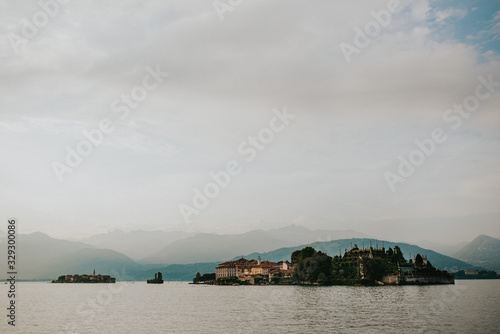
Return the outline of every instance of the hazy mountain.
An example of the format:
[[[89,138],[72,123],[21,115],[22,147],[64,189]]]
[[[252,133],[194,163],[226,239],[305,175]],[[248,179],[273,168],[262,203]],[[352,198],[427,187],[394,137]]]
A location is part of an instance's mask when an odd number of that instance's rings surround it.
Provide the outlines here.
[[[500,271],[500,240],[484,235],[480,235],[453,255],[455,257],[473,265],[480,266],[491,270]]]
[[[175,241],[196,235],[196,233],[179,232],[147,231],[137,230],[129,232],[125,232],[118,230],[106,233],[96,235],[80,240],[85,243],[100,248],[110,249],[122,253],[135,260],[141,259],[149,255],[160,251],[161,249]]]
[[[292,243],[294,245],[316,242],[352,238],[360,238],[369,237],[368,235],[352,230],[311,230],[301,226],[292,225],[281,228],[265,231],[270,235],[278,239]]]
[[[144,280],[154,276],[155,272],[162,271],[166,280],[191,280],[196,273],[214,272],[218,263],[241,254],[249,254],[245,258],[256,258],[260,255],[263,260],[289,260],[292,252],[305,246],[284,247],[279,244],[287,243],[272,236],[273,235],[282,236],[288,233],[276,233],[279,229],[270,231],[254,231],[239,235],[224,235],[202,234],[176,241],[164,248],[168,254],[159,254],[178,263],[173,265],[157,264],[139,264],[123,254],[107,249],[102,249],[80,242],[55,239],[41,233],[34,233],[26,235],[18,235],[17,271],[20,279],[52,280],[63,274],[90,273],[95,269],[97,273],[110,274],[121,280]],[[410,251],[413,256],[417,254],[427,255],[432,264],[440,268],[455,270],[464,269],[474,269],[473,265],[414,245],[385,241],[385,248],[392,247],[396,244],[400,246],[406,258],[409,258]],[[368,238],[355,238],[323,242],[315,242],[307,244],[332,256],[338,254],[339,250],[350,249],[351,244],[368,247],[371,239],[373,247],[382,245],[382,241]],[[0,266],[6,269],[6,244],[1,244]],[[311,235],[307,229],[292,226],[280,232],[287,232],[302,231],[309,239]],[[498,245],[499,240],[487,237],[480,244],[484,246]],[[263,249],[264,252],[250,253],[256,249]],[[181,264],[189,262],[195,264]]]
[[[431,249],[435,251],[444,255],[451,256],[460,250],[466,245],[468,244],[466,241],[451,245],[435,242],[425,240],[423,241],[419,241],[415,243],[424,248]]]
[[[101,249],[79,242],[56,239],[50,237],[40,232],[29,234],[18,234],[17,238],[16,271],[17,269],[19,279],[56,279],[58,276],[66,274],[76,274],[91,273],[95,269],[96,273],[117,275],[122,272],[125,267],[132,268],[138,265],[127,256],[111,250]],[[0,264],[2,268],[6,268],[6,246],[2,245]]]
[[[192,237],[176,241],[168,245],[159,251],[144,258],[141,262],[148,263],[157,263],[180,264],[226,260],[243,253],[258,252],[264,252],[276,249],[282,247],[287,247],[319,241],[326,241],[336,239],[343,236],[366,236],[358,232],[348,230],[344,231],[328,230],[310,230],[304,227],[292,225],[287,227],[267,231],[259,230],[252,231],[242,234],[221,235],[213,234],[199,234]]]
[[[309,246],[326,253],[331,256],[338,255],[340,250],[344,255],[345,249],[349,250],[353,244],[357,244],[360,248],[364,246],[368,248],[371,240],[373,248],[377,246],[382,247],[382,241],[386,249],[398,245],[401,249],[406,259],[410,259],[410,252],[412,257],[417,254],[427,255],[429,260],[435,267],[453,271],[464,269],[474,269],[473,265],[464,262],[448,256],[440,254],[431,250],[422,248],[418,246],[404,243],[362,238],[353,238],[323,242],[319,242],[298,246],[278,249],[270,252],[249,254],[243,257],[249,259],[253,258],[256,259],[259,255],[263,260],[278,261],[290,260],[293,251]],[[237,258],[242,256],[237,256]]]
[[[229,259],[242,252],[268,251],[280,247],[290,246],[290,243],[277,239],[267,234],[265,231],[258,230],[242,234],[235,235],[199,234],[195,236],[176,241],[168,245],[158,252],[143,259],[144,263],[182,264],[202,262],[209,262]]]

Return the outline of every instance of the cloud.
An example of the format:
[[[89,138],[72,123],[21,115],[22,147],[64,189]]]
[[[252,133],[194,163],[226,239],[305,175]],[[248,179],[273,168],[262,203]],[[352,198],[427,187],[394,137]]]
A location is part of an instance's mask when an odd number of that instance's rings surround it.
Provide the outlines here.
[[[11,162],[0,166],[3,184],[10,196],[3,199],[6,206],[23,213],[33,230],[49,227],[70,234],[73,229],[94,231],[98,221],[110,225],[137,226],[147,220],[151,226],[184,226],[177,206],[192,199],[193,189],[207,183],[209,171],[219,171],[230,159],[243,160],[236,147],[268,125],[274,108],[285,108],[298,117],[249,165],[194,223],[205,231],[243,231],[254,223],[280,226],[301,216],[301,223],[324,227],[347,228],[355,221],[368,229],[375,216],[381,219],[440,217],[456,206],[456,216],[494,210],[494,191],[488,191],[492,199],[480,205],[481,196],[470,195],[466,202],[456,184],[464,183],[463,189],[473,189],[478,174],[492,175],[498,162],[498,137],[490,131],[499,127],[499,94],[493,95],[474,116],[464,120],[462,132],[450,134],[449,140],[396,195],[389,192],[382,173],[397,164],[397,156],[413,151],[415,139],[425,138],[436,127],[446,127],[442,113],[475,91],[478,76],[491,74],[500,80],[497,51],[483,51],[476,45],[481,39],[459,40],[449,32],[455,23],[460,28],[469,17],[465,9],[441,8],[428,1],[404,2],[401,11],[393,15],[390,23],[348,64],[338,46],[343,42],[353,43],[357,27],[361,29],[374,18],[371,13],[387,9],[387,0],[339,4],[335,2],[265,1],[244,2],[220,20],[210,1],[171,1],[168,6],[159,1],[129,1],[125,2],[72,2],[15,56],[5,39],[0,45],[1,65],[0,140],[11,143],[0,150]],[[66,146],[73,147],[84,138],[81,130],[96,128],[102,118],[110,118],[117,129],[60,185],[50,166],[52,161],[65,161]],[[147,66],[157,66],[171,74],[122,120],[112,109],[112,102],[142,83]],[[38,8],[36,1],[8,6],[8,20],[0,22],[2,32]],[[470,133],[487,136],[449,161],[449,157],[472,141]],[[35,203],[32,208],[19,203]]]
[[[435,13],[435,17],[437,22],[441,22],[450,18],[455,18],[460,19],[464,18],[467,14],[467,11],[463,9],[453,8],[448,8],[448,9],[441,11],[436,11]]]
[[[428,14],[431,10],[431,8],[429,5],[429,1],[425,0],[417,0],[411,2],[411,17],[413,21],[421,22],[426,20],[428,16]]]

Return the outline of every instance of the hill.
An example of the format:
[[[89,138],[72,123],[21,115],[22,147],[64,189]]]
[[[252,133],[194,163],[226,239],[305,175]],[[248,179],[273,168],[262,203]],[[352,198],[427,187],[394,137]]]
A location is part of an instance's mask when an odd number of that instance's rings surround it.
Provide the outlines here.
[[[480,235],[453,255],[454,257],[476,266],[483,267],[490,270],[500,271],[500,240],[486,235]]]
[[[366,236],[363,234],[355,231],[347,230],[310,230],[304,227],[294,225],[268,231],[260,230],[256,230],[241,234],[217,235],[219,234],[200,234],[170,243],[159,251],[144,258],[141,262],[146,263],[183,264],[202,262],[210,262],[230,259],[239,254],[255,252],[265,252],[284,247],[289,247],[319,241],[325,241],[337,239],[341,237],[349,237]]]
[[[158,252],[143,259],[143,263],[184,264],[202,262],[212,262],[230,258],[241,252],[253,252],[259,250],[264,251],[268,251],[278,247],[288,246],[290,244],[268,235],[263,231],[253,231],[244,234],[238,235],[199,234],[195,236],[181,240],[176,241],[168,245]]]
[[[29,234],[19,234],[17,243],[18,247],[17,252],[17,270],[19,279],[52,280],[63,274],[90,273],[95,269],[97,273],[117,275],[126,268],[130,268],[129,270],[137,266],[133,260],[124,255],[114,251],[105,249],[98,249],[92,246],[79,242],[56,239],[50,237],[40,232]],[[6,260],[5,251],[6,247],[2,247],[2,255],[0,261],[0,265],[6,269]]]
[[[170,251],[165,255],[171,264],[140,264],[125,255],[110,249],[100,249],[82,242],[54,239],[42,233],[18,234],[18,271],[20,279],[52,280],[63,274],[90,273],[95,269],[98,273],[114,275],[118,280],[143,280],[153,277],[155,272],[162,271],[165,280],[191,280],[197,272],[203,273],[214,272],[218,263],[231,258],[236,258],[238,254],[248,254],[245,258],[256,258],[260,255],[262,259],[274,261],[289,260],[292,252],[310,245],[332,256],[338,254],[339,250],[350,249],[351,244],[368,247],[371,240],[374,247],[383,245],[381,240],[358,238],[324,241],[288,246],[283,246],[294,242],[277,239],[287,234],[293,241],[297,233],[303,233],[306,238],[314,238],[317,231],[305,230],[301,227],[291,227],[268,231],[259,230],[239,235],[224,235],[202,234],[173,242],[166,248]],[[432,264],[438,268],[454,271],[474,269],[474,265],[410,244],[384,241],[386,248],[396,245],[400,246],[406,258],[418,254],[427,255]],[[6,267],[5,247],[0,248],[0,266]],[[490,249],[494,243],[488,241],[480,243]],[[180,242],[180,248],[173,247]]]
[[[441,254],[453,257],[453,254],[460,250],[466,245],[469,243],[465,242],[462,242],[454,244],[447,244],[425,240],[414,242],[422,248],[431,249]]]
[[[431,250],[422,248],[418,246],[405,243],[385,241],[381,240],[362,238],[353,238],[349,239],[336,240],[325,242],[317,242],[309,244],[292,247],[278,249],[270,252],[249,254],[243,257],[249,259],[253,258],[256,259],[259,255],[263,260],[276,261],[280,261],[289,260],[293,251],[302,249],[308,245],[319,251],[326,253],[331,256],[339,255],[340,250],[344,255],[345,249],[349,250],[353,244],[357,244],[360,248],[364,246],[368,248],[371,241],[374,248],[377,244],[380,248],[383,242],[386,248],[393,247],[398,244],[406,259],[409,260],[410,252],[412,257],[417,254],[427,255],[429,260],[436,268],[450,271],[465,270],[469,270],[474,268],[474,266],[454,258],[440,254]],[[242,257],[238,255],[236,258]]]
[[[184,239],[195,235],[197,233],[177,232],[151,231],[133,230],[135,231],[125,232],[118,230],[110,232],[96,235],[80,240],[81,242],[100,248],[111,249],[126,255],[134,260],[139,260],[149,255],[157,252],[166,246],[178,240]]]

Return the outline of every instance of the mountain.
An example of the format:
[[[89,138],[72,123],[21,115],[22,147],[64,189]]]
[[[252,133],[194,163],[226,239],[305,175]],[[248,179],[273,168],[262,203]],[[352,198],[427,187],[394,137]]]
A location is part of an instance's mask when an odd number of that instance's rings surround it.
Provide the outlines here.
[[[325,242],[317,242],[299,246],[282,248],[270,252],[262,253],[254,253],[243,256],[248,259],[256,259],[259,255],[263,260],[278,261],[290,260],[292,252],[303,248],[307,246],[310,246],[331,256],[339,255],[340,250],[344,255],[345,249],[349,250],[352,245],[356,244],[360,247],[369,247],[371,241],[373,247],[377,246],[381,247],[383,242],[386,249],[398,245],[403,253],[406,259],[410,259],[410,252],[412,257],[418,254],[427,255],[429,261],[437,268],[451,271],[475,269],[473,265],[445,255],[440,254],[431,250],[422,248],[418,246],[405,243],[387,241],[364,238],[353,238],[349,239],[336,240]],[[234,259],[241,257],[242,256],[238,256]]]
[[[295,245],[315,242],[336,240],[340,239],[369,237],[368,235],[352,230],[311,230],[302,226],[290,225],[282,228],[274,229],[267,231],[268,234],[278,239],[289,242]]]
[[[219,261],[229,259],[242,252],[269,251],[278,247],[282,247],[289,246],[289,243],[280,240],[268,235],[263,230],[259,230],[237,235],[199,234],[195,236],[173,242],[156,253],[144,258],[142,262],[147,263],[182,264]]]
[[[283,247],[287,247],[319,241],[326,241],[335,239],[344,236],[365,236],[364,234],[349,230],[344,231],[330,230],[310,230],[304,227],[292,225],[283,228],[275,229],[268,231],[260,230],[256,230],[241,234],[220,235],[214,234],[200,234],[170,243],[159,251],[144,258],[141,262],[146,263],[181,264],[227,260],[239,254],[255,252],[264,252]]]
[[[245,258],[256,258],[260,255],[262,259],[272,261],[289,260],[293,251],[309,245],[332,256],[338,254],[339,250],[350,249],[351,244],[368,247],[371,240],[373,246],[381,246],[383,241],[366,238],[359,238],[314,242],[291,247],[279,245],[287,243],[274,237],[292,236],[301,231],[308,239],[315,235],[302,227],[293,226],[282,229],[267,231],[258,230],[239,235],[224,235],[202,234],[176,241],[164,248],[168,250],[168,259],[179,262],[175,264],[140,264],[125,255],[110,249],[102,249],[80,242],[55,239],[42,233],[18,234],[17,270],[19,279],[52,280],[63,274],[90,273],[95,269],[97,273],[110,274],[120,280],[145,280],[154,276],[155,272],[161,271],[166,280],[191,280],[197,272],[203,273],[214,272],[218,263],[241,254],[249,254]],[[414,245],[384,241],[385,247],[393,247],[398,244],[408,259],[410,251],[413,256],[417,254],[427,255],[430,262],[436,267],[449,270],[474,269],[474,266],[427,249]],[[0,251],[0,266],[6,269],[6,245],[2,243]],[[491,240],[487,239],[483,244],[492,245]],[[265,251],[250,253],[257,249]],[[184,264],[191,260],[191,264]]]
[[[40,232],[36,232],[31,234],[17,234],[16,267],[19,279],[38,279],[42,280],[49,279],[56,279],[58,276],[66,274],[76,274],[91,273],[95,269],[96,273],[117,275],[122,272],[124,268],[136,268],[137,264],[133,260],[126,256],[115,251],[104,249],[98,249],[93,246],[79,242],[56,239],[50,237]],[[5,245],[2,245],[0,264],[1,268],[6,268],[7,262],[6,249]],[[3,274],[6,275],[4,270]]]
[[[451,244],[446,244],[424,240],[425,241],[419,241],[415,243],[424,248],[431,249],[441,254],[453,257],[453,253],[454,254],[460,250],[466,245],[467,245],[467,242],[462,242],[455,244],[449,245]]]
[[[178,232],[150,231],[136,230],[128,232],[117,230],[110,232],[96,235],[80,240],[81,242],[100,248],[111,249],[126,255],[134,260],[138,260],[157,252],[166,246],[178,240],[193,236],[196,233]]]
[[[474,265],[483,267],[490,270],[500,271],[500,240],[486,235],[480,235],[473,240],[459,251],[454,254],[453,256],[466,262]]]
[[[155,271],[161,270],[167,280],[192,279],[197,272],[213,272],[217,263],[230,258],[242,252],[269,251],[277,248],[301,244],[301,240],[314,241],[328,239],[340,235],[361,233],[350,231],[312,231],[296,225],[267,231],[258,230],[239,235],[227,235],[205,234],[194,235],[182,232],[134,231],[127,233],[116,231],[91,237],[83,240],[93,243],[56,239],[39,232],[28,234],[18,234],[17,265],[18,279],[52,280],[63,274],[90,273],[95,269],[97,273],[110,274],[121,280],[142,280],[154,276]],[[150,250],[155,250],[161,247],[165,254],[160,253],[157,259],[150,257],[149,264],[140,264],[118,250],[137,256]],[[6,247],[2,243],[0,251],[0,266],[6,268]],[[2,233],[1,241],[6,240],[6,234]]]

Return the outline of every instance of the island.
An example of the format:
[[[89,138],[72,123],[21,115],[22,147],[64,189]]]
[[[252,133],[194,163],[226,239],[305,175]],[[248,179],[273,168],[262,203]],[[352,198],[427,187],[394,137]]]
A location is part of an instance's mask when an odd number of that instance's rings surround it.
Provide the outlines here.
[[[162,277],[162,273],[160,272],[156,273],[155,272],[155,277],[151,279],[148,279],[147,282],[149,284],[163,284],[164,282],[163,278]]]
[[[117,279],[108,275],[95,274],[95,268],[92,275],[87,274],[77,275],[79,274],[71,275],[65,275],[59,276],[57,280],[53,280],[52,283],[115,283]]]
[[[461,270],[454,273],[454,275],[455,279],[463,280],[468,279],[500,279],[500,275],[495,272],[496,271],[490,270]]]
[[[193,280],[193,282],[189,284],[208,284],[212,285],[215,284],[216,276],[216,274],[214,273],[206,273],[203,275],[200,274],[200,272],[198,272]]]
[[[351,249],[332,257],[311,247],[306,247],[301,250],[294,251],[291,256],[291,262],[285,261],[275,262],[256,260],[247,260],[243,258],[219,264],[216,269],[216,284],[223,285],[269,284],[296,285],[419,285],[442,284],[454,284],[454,276],[446,271],[437,269],[432,265],[425,255],[418,254],[408,261],[404,257],[399,246],[386,250],[382,243],[382,248],[369,246],[360,248],[355,244]]]

